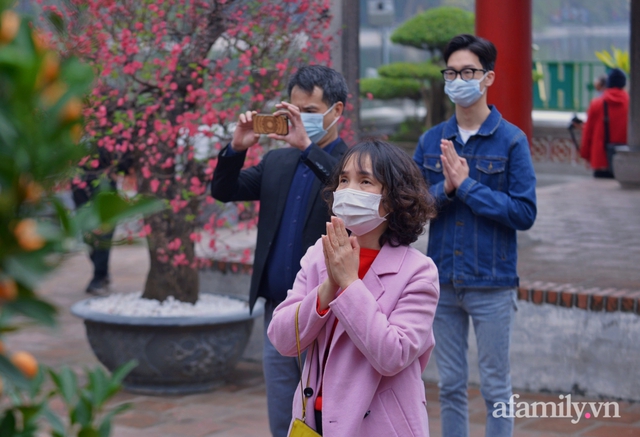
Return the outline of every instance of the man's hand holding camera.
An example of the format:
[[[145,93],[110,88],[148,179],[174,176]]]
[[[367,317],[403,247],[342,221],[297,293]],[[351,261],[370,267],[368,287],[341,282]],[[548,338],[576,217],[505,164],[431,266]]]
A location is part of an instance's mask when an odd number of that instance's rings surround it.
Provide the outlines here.
[[[268,133],[269,138],[286,142],[290,145],[302,151],[306,150],[312,143],[304,127],[298,107],[287,102],[282,102],[276,105],[277,110],[272,116],[286,116],[289,122],[288,133],[285,135],[279,135],[275,133]],[[243,152],[253,145],[257,143],[260,135],[254,131],[254,117],[259,114],[255,111],[247,111],[244,113],[240,114],[237,126],[234,132],[231,144],[233,151],[238,152]]]
[[[284,101],[276,105],[277,110],[274,114],[275,116],[282,115],[286,115],[290,121],[288,135],[283,136],[275,134],[269,134],[268,137],[273,139],[287,142],[289,145],[302,151],[306,150],[312,143],[305,129],[302,121],[300,109],[296,106],[290,103]]]
[[[233,151],[238,153],[246,151],[250,147],[258,142],[259,134],[255,133],[253,127],[253,116],[258,113],[255,111],[247,111],[244,113],[240,114],[237,126],[233,134],[233,138],[231,144]]]

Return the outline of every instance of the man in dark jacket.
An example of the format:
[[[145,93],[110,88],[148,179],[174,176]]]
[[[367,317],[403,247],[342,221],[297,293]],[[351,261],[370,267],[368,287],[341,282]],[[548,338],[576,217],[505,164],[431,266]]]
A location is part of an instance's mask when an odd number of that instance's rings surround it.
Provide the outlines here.
[[[300,260],[307,249],[324,233],[330,213],[321,196],[321,190],[335,165],[348,148],[339,136],[337,123],[342,115],[348,92],[345,80],[338,72],[324,66],[312,65],[300,68],[291,78],[288,85],[290,103],[284,102],[276,105],[280,113],[286,113],[289,119],[289,133],[284,136],[269,134],[271,138],[286,141],[291,147],[272,150],[266,154],[258,165],[242,170],[247,149],[257,142],[258,136],[253,129],[253,111],[241,114],[231,143],[221,150],[211,185],[212,197],[224,202],[235,201],[260,200],[258,231],[250,293],[250,308],[259,296],[265,298],[265,330],[263,360],[271,432],[274,437],[286,437],[291,419],[292,400],[299,378],[297,358],[283,357],[275,349],[265,334],[275,307],[285,299],[300,267]]]

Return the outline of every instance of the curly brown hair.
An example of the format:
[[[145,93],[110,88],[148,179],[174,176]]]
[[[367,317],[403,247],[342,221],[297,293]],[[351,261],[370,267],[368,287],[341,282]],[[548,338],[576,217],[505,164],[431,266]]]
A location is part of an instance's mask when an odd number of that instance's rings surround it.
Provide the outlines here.
[[[323,192],[323,196],[331,211],[333,204],[333,194],[339,185],[340,175],[349,160],[354,158],[359,169],[363,168],[366,158],[370,159],[374,177],[382,184],[382,197],[381,204],[389,213],[386,218],[388,225],[387,229],[381,236],[379,242],[381,246],[388,242],[392,246],[408,245],[416,241],[419,236],[424,232],[424,227],[429,220],[435,218],[436,212],[435,200],[429,191],[424,178],[415,162],[403,151],[396,146],[377,139],[364,139],[349,149],[335,168]]]

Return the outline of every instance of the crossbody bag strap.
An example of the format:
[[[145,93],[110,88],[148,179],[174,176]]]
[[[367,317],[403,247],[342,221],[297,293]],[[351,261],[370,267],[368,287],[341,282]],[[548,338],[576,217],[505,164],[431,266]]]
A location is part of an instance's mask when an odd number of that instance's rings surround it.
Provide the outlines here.
[[[295,323],[296,343],[297,349],[298,361],[300,372],[300,388],[302,408],[302,420],[304,423],[306,416],[306,398],[304,394],[303,375],[303,368],[301,356],[301,351],[299,331],[299,322],[298,324],[301,302],[297,307],[295,315]],[[313,359],[313,355],[315,348],[315,339],[311,349],[311,356],[309,362]],[[309,386],[310,380],[310,368],[309,370],[307,380],[307,386]]]
[[[608,105],[606,100],[603,99],[604,121],[604,146],[606,149],[606,145],[610,143],[609,121]]]

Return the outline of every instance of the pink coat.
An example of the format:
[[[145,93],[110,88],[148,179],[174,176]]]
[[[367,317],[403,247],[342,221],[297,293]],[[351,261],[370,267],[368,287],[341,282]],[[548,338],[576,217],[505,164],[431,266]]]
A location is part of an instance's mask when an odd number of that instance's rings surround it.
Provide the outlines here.
[[[285,356],[296,356],[295,315],[297,305],[301,304],[299,316],[301,348],[308,349],[303,375],[305,385],[309,375],[313,396],[307,399],[307,424],[315,428],[313,407],[318,390],[320,367],[330,334],[335,318],[339,319],[331,343],[324,373],[322,419],[324,437],[429,437],[424,385],[421,375],[426,366],[435,343],[432,326],[439,295],[439,285],[437,269],[431,259],[413,248],[384,246],[363,279],[354,282],[332,302],[328,314],[321,316],[316,312],[317,288],[327,278],[321,239],[301,259],[301,268],[286,300],[275,309],[268,331],[268,336],[277,350]],[[293,403],[293,418],[301,418],[302,411],[300,390],[298,386]],[[314,352],[309,347],[317,338],[317,346]]]

